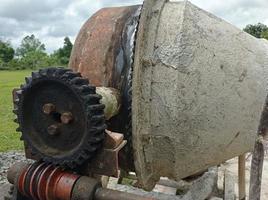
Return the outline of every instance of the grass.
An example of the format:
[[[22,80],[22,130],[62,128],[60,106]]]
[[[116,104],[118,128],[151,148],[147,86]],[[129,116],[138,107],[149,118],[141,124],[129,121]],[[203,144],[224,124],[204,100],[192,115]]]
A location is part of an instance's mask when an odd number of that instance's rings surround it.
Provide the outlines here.
[[[0,152],[3,152],[11,150],[20,150],[23,148],[23,144],[19,139],[21,134],[16,132],[17,124],[12,121],[16,118],[12,111],[13,109],[12,91],[14,88],[18,88],[23,82],[24,84],[24,77],[28,76],[30,75],[30,71],[0,71]]]

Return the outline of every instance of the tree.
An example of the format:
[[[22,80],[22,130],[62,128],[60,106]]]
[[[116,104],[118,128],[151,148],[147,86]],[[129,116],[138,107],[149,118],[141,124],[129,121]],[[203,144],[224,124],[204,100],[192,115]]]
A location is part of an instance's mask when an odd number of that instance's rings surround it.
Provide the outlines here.
[[[46,49],[45,50],[45,45],[41,43],[39,39],[38,39],[32,34],[33,35],[24,37],[19,48],[17,48],[16,52],[17,56],[21,57],[25,57],[29,52],[40,52],[44,53]]]
[[[11,46],[10,43],[6,42],[0,40],[0,60],[2,60],[2,62],[8,63],[10,61],[14,58],[15,51],[14,50]]]
[[[9,43],[5,43],[0,41],[0,70],[7,69],[11,70],[26,69],[33,69],[33,70],[50,66],[60,65],[65,66],[68,64],[73,45],[69,38],[65,36],[63,47],[54,52],[53,54],[49,55],[45,52],[45,45],[41,43],[39,39],[32,35],[24,37],[16,51],[16,56],[14,59],[14,50]]]
[[[73,46],[72,42],[70,41],[69,37],[65,37],[64,40],[64,46],[56,51],[55,51],[53,56],[56,56],[58,59],[60,63],[60,64],[65,65],[67,65],[69,62],[69,60]]]
[[[261,38],[267,39],[268,41],[268,30],[266,31],[261,34]]]
[[[37,38],[32,34],[33,35],[24,37],[19,48],[17,48],[16,53],[18,57],[17,61],[12,62],[9,68],[12,69],[17,69],[18,67],[21,69],[36,69],[46,67],[48,66],[48,61],[49,57],[45,51],[45,45],[41,43],[39,39]]]
[[[21,69],[37,69],[47,67],[49,66],[49,58],[45,52],[39,51],[30,51],[23,57],[19,60],[20,65]]]
[[[257,38],[264,38],[267,36],[268,28],[267,26],[261,23],[257,23],[259,24],[252,25],[250,24],[246,26],[243,30],[248,33],[256,37]],[[265,35],[266,33],[266,36]]]
[[[13,58],[11,61],[6,64],[6,69],[11,70],[17,70],[22,69],[22,67],[19,59],[17,58]]]

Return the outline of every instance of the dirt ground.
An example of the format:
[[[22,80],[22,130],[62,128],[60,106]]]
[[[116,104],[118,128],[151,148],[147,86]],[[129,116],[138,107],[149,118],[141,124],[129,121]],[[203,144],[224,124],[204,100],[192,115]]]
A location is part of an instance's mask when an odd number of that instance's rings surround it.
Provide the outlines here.
[[[235,158],[228,161],[221,166],[219,172],[219,180],[218,182],[219,188],[222,187],[223,183],[223,174],[225,170],[229,170],[233,175],[235,182],[235,189],[237,196],[238,194],[238,160],[239,159]],[[262,185],[261,200],[268,200],[268,189],[267,191],[268,185],[268,156],[265,157],[264,166],[262,180]],[[246,163],[246,184],[247,198],[248,196],[249,185],[250,171],[251,161],[251,157],[249,154]]]
[[[0,200],[4,200],[4,198],[8,193],[9,187],[11,187],[7,184],[3,184],[5,185],[1,185],[0,188]]]

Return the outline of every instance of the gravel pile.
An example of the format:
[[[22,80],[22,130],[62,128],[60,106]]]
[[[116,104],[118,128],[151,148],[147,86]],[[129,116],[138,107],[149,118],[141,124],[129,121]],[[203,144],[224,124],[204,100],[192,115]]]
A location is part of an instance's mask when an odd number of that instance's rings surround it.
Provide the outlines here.
[[[24,152],[10,151],[11,152],[0,153],[0,186],[7,183],[8,182],[6,178],[7,172],[10,166],[11,166],[15,163],[19,161],[21,161],[26,160]]]

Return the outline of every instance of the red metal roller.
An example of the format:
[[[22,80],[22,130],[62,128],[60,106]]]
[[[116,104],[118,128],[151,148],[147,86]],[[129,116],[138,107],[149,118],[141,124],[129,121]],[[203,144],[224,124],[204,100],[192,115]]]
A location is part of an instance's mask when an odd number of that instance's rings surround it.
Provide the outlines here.
[[[61,168],[52,166],[53,165],[47,165],[44,163],[38,164],[40,163],[34,163],[20,173],[18,177],[17,186],[20,193],[25,196],[35,200],[71,200],[71,196],[74,185],[80,176],[69,172],[63,171]]]

